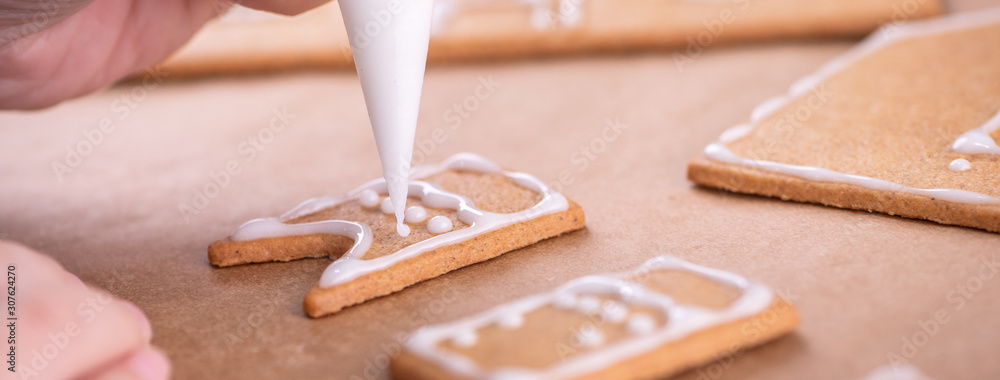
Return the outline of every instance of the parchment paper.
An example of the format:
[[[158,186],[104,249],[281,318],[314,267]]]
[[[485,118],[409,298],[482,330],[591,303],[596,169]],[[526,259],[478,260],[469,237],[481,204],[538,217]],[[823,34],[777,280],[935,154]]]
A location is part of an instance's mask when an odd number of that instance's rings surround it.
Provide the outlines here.
[[[587,229],[522,249],[318,320],[308,319],[301,310],[303,296],[330,260],[308,260],[217,269],[207,263],[206,246],[251,218],[277,215],[312,196],[341,194],[381,174],[358,82],[353,73],[308,72],[273,76],[177,82],[128,83],[42,112],[0,112],[0,235],[49,253],[92,286],[103,287],[143,308],[152,320],[155,344],[168,352],[178,379],[385,378],[385,363],[401,336],[421,325],[453,320],[588,274],[628,269],[656,255],[672,255],[763,281],[794,299],[804,320],[795,335],[682,375],[682,379],[854,379],[895,358],[909,361],[936,379],[1000,377],[1000,275],[1000,235],[920,221],[699,189],[685,179],[685,163],[727,127],[746,120],[752,108],[852,46],[852,42],[804,42],[709,49],[680,71],[669,53],[437,67],[428,69],[418,130],[417,161],[436,162],[458,151],[478,152],[509,168],[527,171],[556,186],[586,209]],[[951,5],[953,10],[982,8],[996,2],[971,0]],[[931,323],[937,313],[945,322]]]

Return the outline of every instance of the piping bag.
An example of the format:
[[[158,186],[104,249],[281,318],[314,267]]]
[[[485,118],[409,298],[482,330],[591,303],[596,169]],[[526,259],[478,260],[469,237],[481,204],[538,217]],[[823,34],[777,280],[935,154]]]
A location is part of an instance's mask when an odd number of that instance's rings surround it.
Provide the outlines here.
[[[401,236],[408,236],[411,230],[404,223],[404,216],[415,133],[428,50],[433,11],[433,0],[338,0],[344,20],[375,139],[392,208],[397,224],[397,233]]]

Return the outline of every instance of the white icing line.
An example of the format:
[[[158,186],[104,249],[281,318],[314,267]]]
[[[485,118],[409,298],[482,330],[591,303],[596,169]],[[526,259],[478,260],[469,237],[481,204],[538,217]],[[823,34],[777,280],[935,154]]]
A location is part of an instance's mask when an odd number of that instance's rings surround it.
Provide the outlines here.
[[[801,166],[769,161],[756,160],[740,157],[724,145],[749,135],[758,123],[773,115],[794,100],[816,90],[821,83],[858,61],[890,45],[908,39],[924,36],[993,25],[1000,21],[1000,8],[990,10],[923,21],[909,22],[903,25],[883,28],[874,33],[852,50],[822,66],[818,72],[803,78],[791,86],[788,94],[765,101],[752,112],[751,124],[738,125],[724,132],[718,142],[708,145],[704,152],[708,158],[716,161],[751,167],[794,176],[814,181],[838,182],[860,186],[876,190],[897,191],[926,196],[958,203],[985,204],[1000,204],[1000,199],[988,195],[956,189],[919,189],[872,177],[848,174],[813,166]],[[1000,128],[1000,112],[984,125],[962,135],[952,146],[955,151],[961,153],[981,153],[1000,154],[1000,147],[989,137],[990,133]]]
[[[741,124],[730,128],[723,132],[721,136],[719,141],[723,143],[728,143],[737,140],[746,136],[753,130],[754,126],[753,124]]]
[[[366,252],[370,247],[373,241],[371,229],[366,224],[335,220],[323,221],[311,223],[293,224],[285,224],[277,218],[254,219],[242,225],[230,238],[234,241],[243,241],[286,236],[321,234],[329,234],[348,237],[352,238],[355,242],[350,251]]]
[[[343,202],[359,199],[370,191],[382,194],[387,194],[385,179],[374,180],[349,193],[346,197],[325,197],[309,200],[278,218],[264,219],[248,222],[236,230],[231,238],[236,242],[270,237],[326,233],[352,237],[356,241],[354,246],[326,268],[319,282],[319,287],[328,287],[346,283],[363,275],[387,268],[399,262],[443,246],[455,244],[503,227],[569,209],[569,203],[565,197],[549,188],[538,179],[525,173],[503,171],[498,165],[480,156],[468,153],[459,153],[439,165],[414,168],[411,178],[418,179],[448,170],[466,170],[484,173],[501,173],[520,185],[542,194],[542,201],[529,208],[518,212],[506,214],[492,213],[476,208],[470,200],[462,196],[447,192],[432,183],[414,180],[409,183],[409,196],[419,198],[426,207],[453,209],[457,211],[457,218],[470,227],[440,234],[406,247],[390,255],[368,260],[362,259],[371,244],[372,234],[369,227],[361,223],[338,221],[326,221],[296,224],[282,224],[289,220],[337,205]],[[361,228],[361,232],[355,233],[357,228]]]
[[[406,345],[408,350],[458,375],[475,378],[508,379],[551,379],[572,378],[597,371],[632,357],[640,355],[704,329],[759,314],[773,302],[774,294],[769,288],[731,273],[698,266],[676,258],[659,257],[645,263],[638,270],[623,273],[582,277],[565,284],[554,291],[524,298],[448,324],[424,327],[414,332]],[[618,301],[626,304],[647,306],[659,310],[669,322],[658,326],[640,316],[632,328],[639,333],[604,347],[570,357],[548,368],[534,370],[523,368],[503,368],[491,371],[481,368],[468,358],[456,353],[439,349],[438,345],[445,341],[466,340],[468,334],[506,318],[512,313],[525,314],[547,305],[571,309],[582,300],[599,295],[611,296],[627,294],[627,298]],[[625,280],[631,276],[664,269],[686,270],[741,289],[743,295],[724,310],[718,311],[691,305],[677,304],[672,298],[646,288],[639,283]],[[597,338],[586,335],[581,343],[593,343]]]
[[[768,161],[748,159],[738,156],[721,143],[712,143],[705,150],[705,154],[712,159],[721,162],[750,167],[794,176],[813,181],[823,181],[843,183],[860,186],[875,190],[904,192],[952,202],[976,204],[989,204],[1000,203],[1000,199],[978,193],[955,189],[921,189],[909,187],[885,180],[864,176],[847,174],[819,167],[794,165]]]

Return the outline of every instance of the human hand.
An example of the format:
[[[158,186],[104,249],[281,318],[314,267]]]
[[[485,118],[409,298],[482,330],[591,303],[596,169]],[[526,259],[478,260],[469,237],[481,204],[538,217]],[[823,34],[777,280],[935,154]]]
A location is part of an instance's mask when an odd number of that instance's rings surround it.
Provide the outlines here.
[[[0,0],[0,109],[34,109],[47,107],[68,99],[96,91],[164,59],[187,41],[208,21],[228,9],[233,3],[228,0]],[[286,14],[297,14],[325,3],[331,0],[245,0],[238,3],[252,8]]]
[[[152,331],[148,319],[134,304],[116,298],[102,291],[89,288],[78,278],[66,271],[54,259],[18,244],[0,241],[0,264],[7,268],[9,287],[13,271],[16,321],[6,320],[7,324],[15,322],[16,355],[14,359],[17,377],[8,372],[11,362],[6,364],[3,372],[12,378],[61,379],[128,379],[159,380],[168,378],[170,366],[166,357],[150,345]],[[4,319],[10,317],[10,309],[6,309]],[[3,346],[4,357],[8,352],[8,346]]]

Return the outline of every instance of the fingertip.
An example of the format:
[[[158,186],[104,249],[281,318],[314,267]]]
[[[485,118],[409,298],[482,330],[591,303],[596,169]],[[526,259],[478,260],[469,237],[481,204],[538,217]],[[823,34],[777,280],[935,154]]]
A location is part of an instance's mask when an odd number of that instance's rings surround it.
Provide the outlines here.
[[[152,337],[152,329],[151,324],[148,318],[145,314],[139,307],[134,304],[130,302],[124,301],[126,307],[130,309],[132,312],[141,329],[143,337],[145,342],[150,342]]]
[[[165,380],[169,378],[170,372],[170,366],[169,359],[158,349],[152,347],[148,347],[131,356],[125,365],[142,380]]]
[[[69,278],[70,282],[74,284],[76,286],[81,289],[86,289],[87,285],[77,276],[71,273],[69,273]]]
[[[313,9],[317,7],[330,2],[330,0],[298,0],[294,1],[278,0],[243,0],[237,4],[250,8],[279,14],[289,16],[294,16]]]

